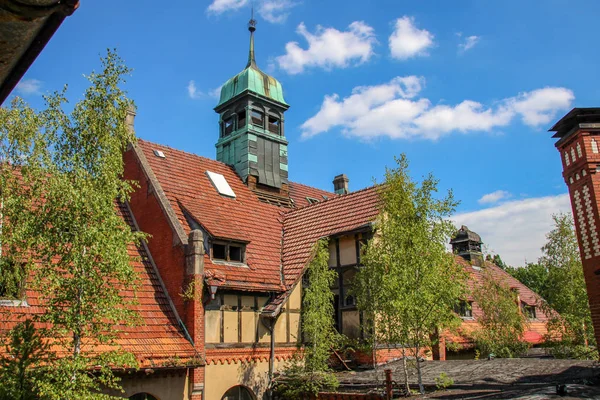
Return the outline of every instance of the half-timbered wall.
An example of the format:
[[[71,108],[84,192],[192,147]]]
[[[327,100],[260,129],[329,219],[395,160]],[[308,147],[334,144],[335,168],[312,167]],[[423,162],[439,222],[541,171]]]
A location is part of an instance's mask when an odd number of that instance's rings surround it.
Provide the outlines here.
[[[240,344],[238,345],[261,343],[270,344],[270,330],[261,321],[261,311],[268,301],[268,297],[259,295],[252,295],[241,293],[220,292],[216,295],[215,299],[207,305],[205,313],[205,339],[207,344]],[[297,343],[300,336],[301,284],[299,284],[293,292],[283,307],[280,315],[277,319],[274,327],[276,343]]]
[[[353,233],[330,239],[329,248],[330,255],[329,262],[329,266],[338,272],[338,278],[332,289],[334,296],[335,316],[336,326],[339,331],[350,338],[361,338],[361,316],[356,306],[356,302],[354,297],[351,293],[352,284],[360,263],[360,252],[361,246],[366,238],[364,234],[360,233]]]

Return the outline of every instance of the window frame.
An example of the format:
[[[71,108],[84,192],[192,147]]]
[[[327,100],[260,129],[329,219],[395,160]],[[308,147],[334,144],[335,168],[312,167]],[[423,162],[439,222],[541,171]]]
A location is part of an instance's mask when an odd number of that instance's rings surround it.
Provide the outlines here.
[[[235,120],[233,116],[229,116],[229,117],[223,120],[223,128],[222,126],[223,132],[223,137],[228,136],[234,132],[235,130]]]
[[[279,136],[281,135],[281,121],[277,116],[269,115],[267,117],[267,129],[269,133]],[[272,119],[275,122],[271,122]],[[273,125],[274,129],[271,128]]]
[[[252,125],[259,127],[264,129],[265,125],[265,112],[261,110],[252,108],[250,111],[250,121]],[[255,117],[255,114],[260,116],[260,123],[256,122],[255,123],[255,118],[259,119],[257,118],[259,117]]]
[[[472,301],[464,300],[461,299],[454,307],[454,311],[461,319],[470,320],[474,319],[473,314],[473,306],[472,308],[473,303]]]
[[[525,302],[521,301],[521,310],[523,314],[527,319],[532,320],[536,320],[537,318],[537,314],[536,307],[535,305],[531,305]]]
[[[235,264],[239,265],[243,264],[244,266],[246,263],[246,245],[245,243],[229,241],[221,240],[212,240],[210,244],[210,257],[211,261],[221,262]],[[225,258],[215,258],[214,253],[214,245],[224,246]],[[240,249],[240,261],[231,259],[230,248],[235,247]]]

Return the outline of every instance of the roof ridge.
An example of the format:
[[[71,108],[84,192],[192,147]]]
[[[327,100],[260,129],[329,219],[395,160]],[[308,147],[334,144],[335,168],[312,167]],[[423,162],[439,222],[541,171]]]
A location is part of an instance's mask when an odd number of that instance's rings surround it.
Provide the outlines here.
[[[340,196],[335,193],[327,190],[318,188],[314,186],[312,186],[302,183],[295,181],[289,181],[290,184],[298,185],[325,192]]]
[[[206,157],[187,151],[175,148],[165,144],[162,144],[139,138],[138,138],[137,142],[142,142],[146,143],[150,145],[156,145],[167,148],[174,151],[192,156],[205,160],[216,163],[220,164],[231,169],[232,167],[229,165],[220,161],[210,158]]]
[[[366,191],[374,189],[382,185],[383,184],[375,184],[370,186],[351,192],[343,194],[337,195],[334,197],[325,199],[316,203],[309,204],[299,207],[291,209],[285,213],[286,217],[298,211],[304,210],[309,207],[316,207],[323,204],[328,204],[332,202],[337,200],[346,198]]]

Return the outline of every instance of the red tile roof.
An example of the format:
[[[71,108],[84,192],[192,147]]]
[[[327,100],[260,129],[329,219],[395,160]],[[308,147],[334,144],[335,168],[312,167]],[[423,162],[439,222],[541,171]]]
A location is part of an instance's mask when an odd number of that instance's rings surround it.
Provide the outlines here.
[[[163,289],[158,275],[148,256],[145,247],[130,244],[128,248],[132,265],[139,276],[139,287],[135,294],[130,290],[125,290],[122,294],[126,301],[137,297],[137,304],[130,307],[141,315],[142,324],[132,327],[121,326],[115,327],[120,331],[116,343],[125,350],[134,354],[140,363],[142,367],[158,367],[171,365],[174,358],[178,358],[180,362],[185,363],[196,357],[197,353],[192,345],[186,338],[179,324],[175,313],[170,304],[167,296]],[[26,298],[27,306],[0,306],[0,333],[9,330],[19,321],[28,316],[44,313],[44,308],[39,293],[26,289]],[[121,214],[130,226],[134,227],[133,219],[126,206],[122,205],[119,208]],[[100,352],[114,349],[107,346],[96,346],[94,350]],[[4,347],[0,347],[0,351],[5,351]]]
[[[245,185],[233,168],[223,163],[160,145],[140,140],[138,146],[146,157],[182,227],[188,234],[191,228],[186,220],[185,212],[212,236],[247,241],[247,267],[218,264],[211,261],[209,255],[205,255],[205,268],[207,278],[228,288],[242,290],[269,291],[278,293],[265,308],[264,312],[269,315],[276,314],[298,281],[311,256],[312,246],[321,238],[352,231],[366,226],[375,221],[380,209],[379,185],[343,195],[338,195],[297,183],[290,182],[290,195],[293,199],[296,207],[292,209],[280,208],[260,201],[256,194]],[[489,268],[497,279],[505,280],[513,287],[518,287],[522,301],[534,305],[540,300],[539,296],[495,265],[489,264]],[[235,199],[219,195],[206,175],[206,171],[212,171],[223,175],[236,195]],[[471,287],[481,280],[481,272],[476,271],[458,255],[456,259],[472,273]],[[160,150],[165,154],[165,158],[156,157],[152,150]],[[310,204],[305,197],[319,199],[320,203]]]
[[[162,188],[181,225],[188,235],[191,229],[186,219],[186,210],[194,220],[213,237],[233,239],[248,242],[246,249],[247,266],[230,265],[212,262],[208,254],[205,255],[205,269],[209,274],[224,275],[223,285],[229,288],[241,290],[272,291],[280,292],[284,290],[281,281],[281,246],[282,236],[281,209],[262,202],[243,182],[232,167],[220,162],[145,141],[139,140],[137,146],[142,150]],[[223,175],[236,195],[234,199],[219,194],[206,174],[207,170]],[[166,158],[156,157],[152,150],[161,150]]]
[[[326,191],[295,182],[289,182],[290,197],[292,198],[295,207],[301,207],[312,204],[306,198],[312,198],[321,201],[338,196],[334,193]]]
[[[321,238],[344,232],[350,231],[366,225],[374,221],[379,212],[379,195],[376,187],[370,187],[365,189],[347,194],[338,196],[322,202],[289,211],[284,215],[284,238],[283,259],[285,282],[287,286],[293,285],[309,260],[313,244]]]

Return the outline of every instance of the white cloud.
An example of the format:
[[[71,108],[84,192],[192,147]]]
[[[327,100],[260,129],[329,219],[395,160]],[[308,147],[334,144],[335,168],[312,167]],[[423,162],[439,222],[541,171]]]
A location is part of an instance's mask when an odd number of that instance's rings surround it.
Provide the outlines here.
[[[464,41],[458,45],[459,49],[459,52],[465,52],[469,50],[475,46],[480,40],[480,36],[471,35],[473,36],[470,36],[466,37]]]
[[[187,88],[188,94],[191,99],[198,99],[198,98],[202,97],[203,93],[197,89],[196,85],[194,80],[190,80],[187,86]]]
[[[267,21],[273,23],[281,23],[285,22],[289,14],[290,9],[297,5],[297,3],[290,0],[262,0],[259,4],[258,8],[258,12],[261,17]]]
[[[289,10],[298,4],[294,1],[290,0],[261,0],[257,5],[257,13],[265,20],[272,23],[283,23],[289,15]],[[209,13],[218,15],[228,11],[236,11],[246,6],[250,3],[249,0],[213,0],[211,4],[208,6],[207,11]]]
[[[457,226],[466,225],[481,236],[483,242],[495,253],[499,254],[506,263],[513,266],[521,266],[528,262],[535,262],[541,254],[540,248],[545,244],[546,240],[545,236],[553,227],[552,215],[561,212],[572,212],[568,194],[561,195],[526,199],[507,202],[497,206],[476,211],[457,214],[453,218]]]
[[[296,31],[308,42],[308,49],[301,48],[298,42],[288,42],[285,47],[287,53],[277,57],[276,61],[279,67],[291,74],[302,73],[307,67],[318,67],[329,69],[336,67],[343,68],[355,63],[362,63],[368,61],[374,53],[373,47],[376,42],[373,28],[361,21],[356,21],[351,23],[346,31],[342,31],[332,28],[325,28],[318,26],[314,34],[309,32],[303,22],[299,25]]]
[[[245,6],[249,3],[249,0],[214,0],[207,9],[208,12],[216,14],[220,14],[227,11],[233,10],[237,10]]]
[[[202,91],[198,89],[194,80],[190,80],[187,86],[187,91],[190,98],[194,100],[207,97],[219,99],[220,95],[222,86],[217,87],[206,91]]]
[[[492,204],[496,203],[501,200],[511,197],[511,195],[509,192],[502,190],[498,190],[484,195],[478,200],[479,205],[480,204]]]
[[[39,94],[42,84],[41,80],[33,79],[24,79],[19,82],[16,87],[15,90],[22,95],[26,96],[27,95],[32,95]]]
[[[343,134],[364,139],[370,139],[381,136],[393,138],[422,138],[434,140],[454,132],[461,132],[490,131],[496,128],[509,125],[516,117],[521,117],[522,122],[529,126],[536,127],[548,123],[558,111],[569,108],[574,98],[573,92],[564,88],[545,88],[523,93],[497,102],[491,107],[472,100],[465,100],[455,105],[433,105],[429,99],[417,97],[425,83],[423,78],[409,76],[393,78],[390,82],[373,86],[361,86],[354,88],[351,95],[342,99],[338,94],[326,95],[319,111],[312,117],[303,123],[301,127],[303,138],[308,138],[327,131],[335,127],[341,127]]]
[[[389,38],[389,45],[392,57],[403,60],[422,55],[427,55],[426,50],[433,46],[434,35],[424,29],[419,29],[415,26],[413,17],[404,16],[396,20],[395,30]]]
[[[554,111],[558,109],[565,109],[569,107],[574,99],[574,95],[572,91],[564,88],[544,88],[521,94],[510,101],[510,105],[515,111],[521,115],[523,122],[528,125],[537,126],[550,123],[555,116]]]

